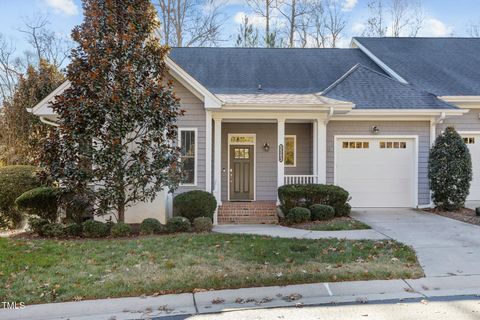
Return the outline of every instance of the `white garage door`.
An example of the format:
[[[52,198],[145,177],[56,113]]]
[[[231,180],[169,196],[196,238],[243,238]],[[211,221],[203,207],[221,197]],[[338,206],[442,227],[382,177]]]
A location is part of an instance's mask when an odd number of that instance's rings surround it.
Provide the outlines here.
[[[479,163],[480,159],[480,134],[461,134],[470,151],[472,160],[472,168],[473,178],[471,184],[470,193],[466,200],[480,200],[480,167]]]
[[[379,136],[374,138],[339,138],[336,142],[336,184],[350,192],[352,198],[350,204],[354,207],[414,207],[416,203],[416,179],[415,160],[416,152],[415,139],[409,138],[383,138]]]

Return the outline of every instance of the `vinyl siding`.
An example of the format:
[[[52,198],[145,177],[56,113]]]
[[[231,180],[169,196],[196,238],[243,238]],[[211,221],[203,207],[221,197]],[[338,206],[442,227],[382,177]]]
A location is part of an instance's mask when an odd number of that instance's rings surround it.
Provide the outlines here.
[[[430,193],[428,179],[428,160],[430,135],[429,126],[429,122],[385,121],[330,121],[327,126],[327,183],[333,184],[334,180],[334,135],[371,135],[371,126],[377,126],[380,130],[380,135],[418,135],[419,152],[418,167],[418,201],[419,205],[426,205],[430,203]]]
[[[476,109],[472,109],[472,110],[462,116],[458,116],[445,119],[444,123],[437,125],[436,131],[437,135],[444,131],[447,126],[452,126],[458,131],[480,131],[480,110]]]
[[[313,174],[312,159],[313,150],[312,131],[312,124],[308,123],[287,123],[285,129],[285,135],[296,135],[296,141],[297,145],[296,148],[297,156],[296,161],[297,159],[296,167],[285,167],[285,175],[308,175]]]

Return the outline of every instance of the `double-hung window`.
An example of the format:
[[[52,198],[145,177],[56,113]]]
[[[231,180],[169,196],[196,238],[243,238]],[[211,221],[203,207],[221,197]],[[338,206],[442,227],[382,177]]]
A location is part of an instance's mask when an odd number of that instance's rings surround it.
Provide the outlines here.
[[[181,150],[181,160],[183,168],[183,179],[181,185],[192,186],[196,186],[197,176],[197,128],[179,128],[179,146]]]

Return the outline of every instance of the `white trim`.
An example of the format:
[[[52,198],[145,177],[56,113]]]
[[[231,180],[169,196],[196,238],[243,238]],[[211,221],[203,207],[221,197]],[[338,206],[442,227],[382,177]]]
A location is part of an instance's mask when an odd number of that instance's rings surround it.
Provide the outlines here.
[[[465,108],[480,108],[480,96],[440,96],[438,97],[448,103],[457,105],[458,107]]]
[[[222,118],[214,118],[214,182],[213,189],[217,202],[217,206],[220,206],[222,203],[222,165],[221,161],[222,143]],[[217,220],[217,210],[214,217],[215,224]]]
[[[465,135],[480,135],[480,131],[470,131],[466,130],[468,131],[457,131],[460,135],[464,134]]]
[[[317,176],[317,182],[318,180],[318,165],[317,161],[318,151],[318,121],[314,120],[312,124],[312,131],[313,137],[312,141],[313,145],[312,151],[313,149],[312,165],[313,171],[313,175]]]
[[[327,141],[327,123],[321,119],[317,119],[317,146],[316,151],[317,149],[317,155],[316,159],[317,163],[317,183],[322,184],[326,184],[326,174],[327,152],[327,147],[326,149]]]
[[[285,182],[285,159],[284,155],[285,149],[285,117],[277,117],[277,152],[276,156],[277,170],[277,188],[281,187]],[[280,154],[280,145],[283,149],[282,162],[279,161]],[[279,200],[277,197],[277,203]]]
[[[396,79],[400,82],[406,84],[408,84],[408,82],[398,74],[386,64],[375,55],[358,41],[357,39],[353,38],[351,42],[355,45],[362,51],[371,59],[381,68],[391,76]]]
[[[197,186],[198,178],[198,128],[194,127],[179,127],[178,130],[178,144],[180,148],[182,147],[181,136],[181,132],[184,131],[194,131],[195,133],[195,143],[194,174],[194,183],[180,183],[181,188],[182,187],[195,187]]]
[[[205,190],[208,192],[212,192],[212,116],[211,111],[207,110],[206,113],[206,127],[205,150]]]
[[[228,167],[227,174],[227,200],[230,201],[230,145],[249,145],[253,146],[254,165],[253,192],[253,200],[244,200],[247,201],[256,201],[256,163],[257,159],[256,154],[256,144],[257,140],[256,138],[256,134],[252,133],[229,133],[227,136],[228,141],[227,146],[228,144],[227,155],[227,169]],[[253,142],[247,142],[231,143],[231,136],[246,136],[253,137]]]
[[[413,204],[412,208],[418,207],[418,182],[419,148],[419,135],[334,135],[334,150],[333,154],[334,168],[334,185],[337,185],[337,147],[339,139],[399,139],[414,139],[414,165],[413,194],[414,199],[412,199]]]
[[[292,167],[297,167],[297,139],[296,135],[285,135],[285,140],[288,138],[293,138],[294,140],[294,161],[293,165],[288,165],[286,164],[283,166],[291,168]],[[286,146],[286,140],[284,143],[284,158],[285,160]]]

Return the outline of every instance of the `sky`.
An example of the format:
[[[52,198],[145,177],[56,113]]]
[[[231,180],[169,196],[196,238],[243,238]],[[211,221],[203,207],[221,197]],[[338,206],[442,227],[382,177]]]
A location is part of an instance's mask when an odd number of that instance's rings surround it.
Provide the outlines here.
[[[0,32],[12,42],[19,52],[27,49],[28,45],[25,40],[25,36],[18,29],[22,28],[23,21],[35,15],[47,15],[50,22],[49,28],[56,31],[60,35],[68,37],[72,28],[82,22],[82,13],[81,0],[0,0]],[[480,0],[422,0],[423,6],[426,13],[425,26],[419,35],[424,36],[466,36],[468,23],[480,23]],[[352,36],[360,35],[368,15],[367,0],[336,0],[341,3],[343,12],[348,22],[343,39],[339,45],[347,47]],[[243,0],[224,0],[226,4],[224,11],[227,17],[223,30],[224,46],[232,46],[243,15],[250,15],[252,21],[260,26],[262,23],[260,19],[255,19],[248,7],[244,4]]]

